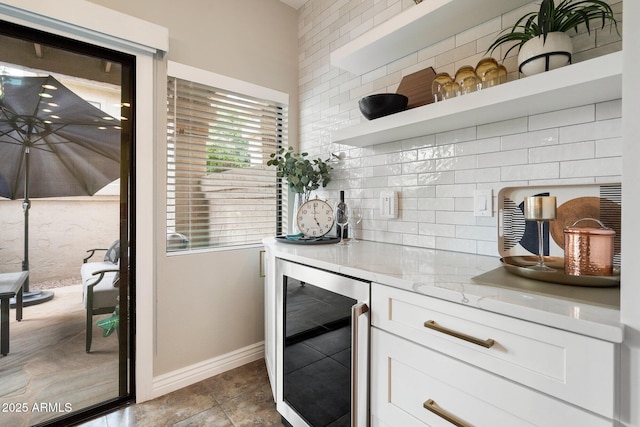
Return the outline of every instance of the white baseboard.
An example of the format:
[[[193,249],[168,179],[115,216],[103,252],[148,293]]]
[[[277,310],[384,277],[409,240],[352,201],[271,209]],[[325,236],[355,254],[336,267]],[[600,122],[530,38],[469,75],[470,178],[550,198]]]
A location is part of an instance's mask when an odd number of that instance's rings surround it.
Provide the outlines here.
[[[260,342],[232,352],[204,361],[167,373],[158,376],[153,378],[152,387],[152,394],[149,398],[149,400],[180,389],[219,374],[254,361],[264,357],[264,342]],[[142,401],[138,399],[138,404]]]

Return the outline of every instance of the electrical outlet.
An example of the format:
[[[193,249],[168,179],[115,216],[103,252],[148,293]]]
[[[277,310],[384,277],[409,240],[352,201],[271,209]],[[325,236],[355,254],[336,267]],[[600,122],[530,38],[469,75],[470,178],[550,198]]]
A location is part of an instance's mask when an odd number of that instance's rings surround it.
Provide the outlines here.
[[[380,194],[380,217],[387,219],[393,219],[398,217],[398,193],[394,191],[382,191]]]

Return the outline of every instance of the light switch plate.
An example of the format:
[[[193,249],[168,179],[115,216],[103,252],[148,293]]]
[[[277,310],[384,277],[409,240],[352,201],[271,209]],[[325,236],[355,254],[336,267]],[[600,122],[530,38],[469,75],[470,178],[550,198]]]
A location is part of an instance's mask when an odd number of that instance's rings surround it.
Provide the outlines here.
[[[386,219],[393,219],[398,217],[398,193],[395,191],[381,191],[380,196],[380,217]]]
[[[491,189],[482,189],[474,191],[474,198],[473,202],[474,212],[474,216],[493,216],[493,198]]]

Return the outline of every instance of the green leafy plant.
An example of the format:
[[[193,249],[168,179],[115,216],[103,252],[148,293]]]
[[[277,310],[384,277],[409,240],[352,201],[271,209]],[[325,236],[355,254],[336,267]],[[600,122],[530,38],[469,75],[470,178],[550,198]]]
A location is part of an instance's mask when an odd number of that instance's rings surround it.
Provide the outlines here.
[[[602,23],[601,29],[605,26],[607,22],[612,22],[619,36],[620,32],[612,9],[606,2],[599,0],[582,0],[578,1],[568,0],[562,0],[556,5],[554,0],[543,0],[538,12],[530,12],[522,17],[509,29],[504,30],[509,32],[501,35],[487,48],[487,53],[492,52],[498,47],[503,44],[516,41],[517,43],[510,47],[504,55],[503,60],[515,47],[519,51],[523,44],[529,40],[539,36],[543,36],[543,42],[546,42],[547,34],[553,32],[567,32],[573,29],[577,33],[579,25],[584,24],[589,34],[591,30],[590,21],[595,20]]]
[[[283,147],[277,152],[270,155],[271,159],[266,164],[270,166],[276,166],[277,170],[277,176],[286,179],[292,192],[296,193],[300,193],[304,195],[304,200],[308,200],[311,192],[319,188],[324,187],[330,182],[330,173],[333,168],[330,166],[331,158],[325,159],[315,159],[311,160],[307,159],[308,153],[295,153],[293,147],[289,147],[286,151]]]

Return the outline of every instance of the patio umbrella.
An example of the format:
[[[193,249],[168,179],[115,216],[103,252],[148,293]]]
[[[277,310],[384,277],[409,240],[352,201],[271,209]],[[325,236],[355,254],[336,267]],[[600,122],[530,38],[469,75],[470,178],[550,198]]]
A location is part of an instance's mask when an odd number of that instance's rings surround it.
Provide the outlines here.
[[[21,77],[3,76],[0,80],[0,197],[11,199],[23,199],[24,223],[24,251],[23,270],[29,270],[28,217],[32,198],[92,195],[102,188],[120,177],[120,152],[121,134],[119,121],[84,100],[52,77]],[[25,298],[25,306],[53,298],[53,293],[43,292],[36,295],[28,294]],[[25,294],[29,291],[28,281],[24,287]]]

